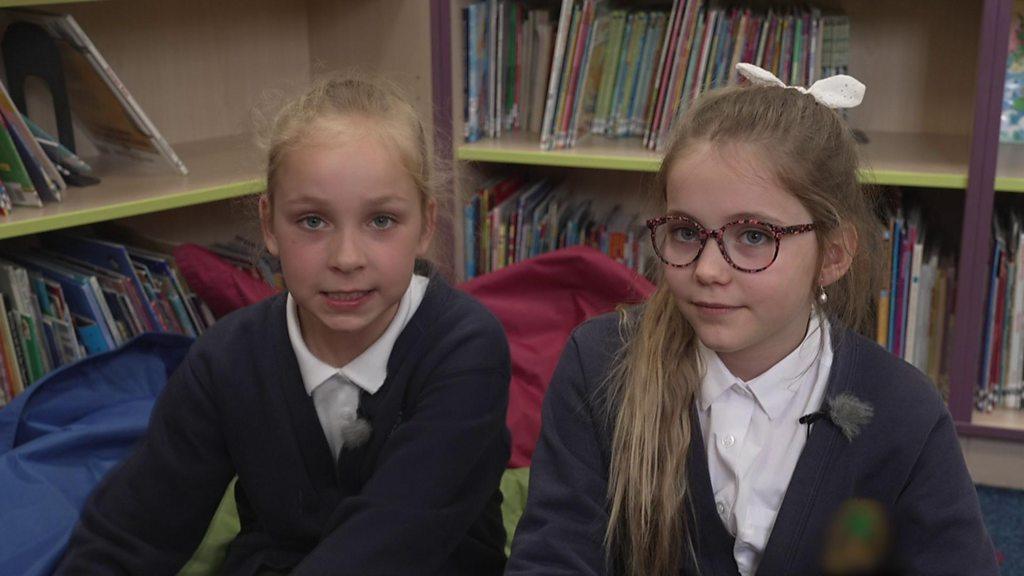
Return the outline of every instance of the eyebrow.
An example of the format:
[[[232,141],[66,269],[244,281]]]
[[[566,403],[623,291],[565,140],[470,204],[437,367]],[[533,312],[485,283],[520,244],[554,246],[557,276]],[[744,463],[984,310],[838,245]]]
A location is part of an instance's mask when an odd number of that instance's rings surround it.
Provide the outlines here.
[[[406,196],[394,195],[388,195],[371,199],[366,203],[371,206],[379,206],[393,204],[408,204],[412,202]]]
[[[297,196],[287,198],[286,202],[288,205],[301,206],[319,206],[330,200],[320,196],[313,196],[306,194],[301,194]],[[389,195],[372,198],[367,201],[367,205],[371,207],[377,207],[396,204],[407,204],[411,203],[409,199],[401,195],[389,194]]]
[[[731,214],[725,221],[731,222],[748,219],[752,219],[774,224],[781,222],[781,219],[764,213],[753,211]],[[682,216],[704,225],[699,219],[692,215],[683,211],[677,210],[668,210],[667,215]]]

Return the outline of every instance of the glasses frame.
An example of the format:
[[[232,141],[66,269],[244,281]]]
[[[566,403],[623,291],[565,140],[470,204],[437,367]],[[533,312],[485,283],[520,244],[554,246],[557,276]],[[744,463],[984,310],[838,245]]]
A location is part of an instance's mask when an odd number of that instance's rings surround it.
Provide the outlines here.
[[[650,231],[651,242],[655,252],[661,261],[666,265],[677,268],[684,268],[690,266],[700,258],[709,238],[713,237],[718,245],[721,255],[734,269],[746,273],[756,273],[765,270],[775,262],[778,256],[782,238],[786,236],[800,234],[815,230],[816,226],[814,223],[786,226],[780,226],[756,219],[741,219],[730,222],[717,229],[708,229],[698,222],[690,217],[675,215],[669,215],[648,219],[646,224]],[[763,267],[755,269],[747,269],[739,266],[733,261],[725,247],[723,238],[725,229],[739,224],[758,225],[770,230],[775,241],[775,250],[770,262]],[[692,260],[685,264],[677,264],[669,261],[662,255],[657,243],[656,232],[657,228],[669,222],[684,222],[692,224],[698,229],[700,247]]]

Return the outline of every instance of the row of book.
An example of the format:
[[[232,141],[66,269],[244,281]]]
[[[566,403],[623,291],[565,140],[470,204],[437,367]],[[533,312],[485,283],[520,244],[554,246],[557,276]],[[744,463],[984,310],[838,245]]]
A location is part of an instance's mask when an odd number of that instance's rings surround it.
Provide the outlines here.
[[[207,307],[192,293],[168,254],[119,243],[60,232],[41,235],[38,248],[18,250],[3,250],[0,254],[0,407],[51,370],[91,355],[113,349],[145,331],[171,332],[197,336],[213,323],[214,319]]]
[[[1017,211],[995,216],[984,334],[983,363],[975,406],[980,410],[990,410],[996,407],[1019,410],[1023,408],[1022,397],[1024,393],[1024,212]]]
[[[818,79],[848,70],[849,19],[842,15],[823,15],[819,9],[760,12],[749,8],[720,8],[702,0],[674,0],[670,10],[612,10],[606,0],[563,0],[556,28],[547,9],[527,9],[516,0],[484,0],[463,8],[465,58],[465,139],[470,142],[516,130],[538,134],[541,149],[572,148],[583,134],[642,138],[645,148],[661,149],[682,113],[705,90],[737,82],[736,62],[756,63],[792,85],[809,85]]]
[[[464,272],[466,280],[494,271],[540,254],[571,246],[584,245],[598,249],[624,265],[642,272],[649,267],[651,260],[649,241],[640,215],[616,205],[602,209],[584,195],[574,194],[568,186],[545,179],[533,181],[516,176],[489,182],[474,193],[464,207]]]
[[[878,298],[876,316],[877,326],[876,339],[879,344],[895,355],[914,365],[932,379],[942,391],[948,393],[948,347],[950,343],[955,300],[956,264],[952,256],[942,253],[938,245],[928,240],[921,210],[917,207],[899,207],[887,214],[883,227],[883,241],[887,255],[883,286]]]

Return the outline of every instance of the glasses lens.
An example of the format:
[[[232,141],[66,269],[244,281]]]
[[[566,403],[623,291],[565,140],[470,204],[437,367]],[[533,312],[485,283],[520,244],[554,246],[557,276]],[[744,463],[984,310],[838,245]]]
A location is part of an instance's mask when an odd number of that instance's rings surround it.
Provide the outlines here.
[[[757,224],[737,223],[726,228],[723,235],[724,244],[730,258],[737,267],[746,270],[757,270],[770,266],[776,254],[777,242],[773,233],[767,226]]]
[[[662,223],[656,228],[654,236],[655,248],[663,260],[673,265],[684,266],[690,263],[696,258],[701,246],[700,233],[700,227],[695,223],[685,220],[672,220]]]

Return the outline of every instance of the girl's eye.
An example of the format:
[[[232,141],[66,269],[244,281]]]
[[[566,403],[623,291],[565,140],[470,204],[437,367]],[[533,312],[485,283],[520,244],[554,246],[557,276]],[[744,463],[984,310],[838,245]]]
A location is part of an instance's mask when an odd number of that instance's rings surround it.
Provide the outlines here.
[[[311,216],[307,216],[300,219],[300,224],[307,229],[312,230],[317,230],[323,227],[325,223],[323,219],[317,216]]]
[[[769,237],[765,231],[757,229],[747,229],[742,232],[740,236],[743,243],[752,246],[758,246],[767,242]]]
[[[385,230],[391,228],[395,224],[395,220],[393,217],[385,215],[380,215],[372,219],[371,224],[375,229],[381,230]]]
[[[697,228],[689,225],[680,224],[672,227],[671,232],[671,236],[675,241],[688,243],[698,241],[699,239],[699,232]]]

